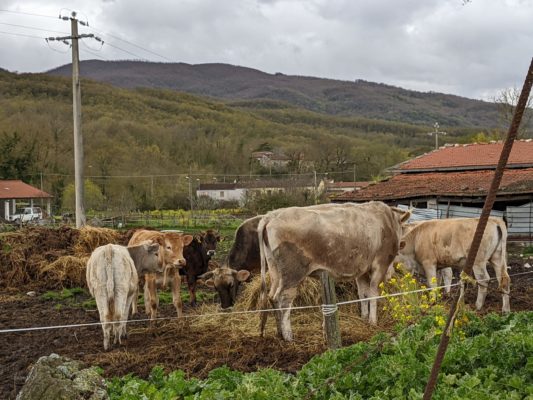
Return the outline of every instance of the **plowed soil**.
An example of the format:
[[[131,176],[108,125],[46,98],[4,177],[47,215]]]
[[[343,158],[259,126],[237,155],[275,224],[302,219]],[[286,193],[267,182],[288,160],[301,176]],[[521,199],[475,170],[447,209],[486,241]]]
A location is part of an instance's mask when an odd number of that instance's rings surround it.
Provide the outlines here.
[[[315,311],[293,312],[292,320],[296,340],[292,343],[286,343],[276,338],[273,318],[269,319],[267,333],[263,339],[258,333],[258,318],[256,314],[243,315],[238,323],[226,316],[208,318],[202,323],[193,323],[193,319],[159,321],[155,327],[150,327],[146,321],[128,325],[129,338],[122,344],[107,352],[103,351],[101,327],[97,326],[65,328],[18,333],[1,333],[0,360],[0,399],[14,399],[23,384],[31,365],[41,356],[55,353],[103,367],[105,376],[120,376],[130,373],[146,377],[154,365],[162,365],[168,370],[182,369],[191,377],[205,378],[211,369],[224,365],[243,371],[252,371],[262,367],[270,367],[289,372],[295,372],[313,356],[326,350],[321,338],[321,314]],[[39,297],[44,291],[39,283],[36,296],[28,296],[26,292],[32,289],[32,285],[15,288],[0,288],[0,329],[77,324],[99,322],[97,310],[85,310],[79,306],[62,304]],[[532,270],[523,267],[524,262],[533,262],[516,257],[510,260],[510,275],[519,274],[512,278],[511,307],[513,311],[532,310],[533,294],[533,274],[521,274]],[[348,345],[369,338],[379,329],[390,330],[391,322],[383,318],[376,329],[356,320],[342,320],[342,313],[356,313],[356,306],[341,308],[341,325],[343,345]],[[491,287],[483,313],[501,310],[501,296],[496,290],[496,283],[491,281]],[[185,315],[194,315],[216,311],[215,305],[196,309],[185,308]],[[175,313],[173,306],[163,305],[160,316],[173,317]],[[466,298],[467,304],[475,303],[475,289],[469,288]],[[79,303],[89,297],[82,294],[76,299]],[[134,318],[146,318],[140,306],[140,313]],[[309,335],[311,325],[314,333]]]

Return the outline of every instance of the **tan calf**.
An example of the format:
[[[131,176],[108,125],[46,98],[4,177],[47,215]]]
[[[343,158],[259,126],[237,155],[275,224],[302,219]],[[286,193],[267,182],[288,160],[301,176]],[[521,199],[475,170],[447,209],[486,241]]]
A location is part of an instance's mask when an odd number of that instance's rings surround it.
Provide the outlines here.
[[[87,285],[91,294],[95,298],[100,316],[100,321],[104,323],[102,327],[104,336],[104,349],[108,351],[111,333],[114,332],[114,343],[121,343],[121,338],[126,336],[126,323],[131,305],[137,301],[138,285],[138,274],[162,271],[159,261],[159,244],[145,244],[128,248],[119,245],[109,244],[95,249],[88,260],[86,274]]]
[[[447,268],[462,269],[466,261],[479,219],[475,218],[454,218],[450,219],[422,221],[418,223],[403,236],[402,241],[405,245],[400,252],[402,259],[414,264],[413,268],[421,268],[425,273],[429,285],[435,286],[437,270]],[[502,299],[502,312],[510,312],[509,300],[510,280],[507,270],[507,254],[506,250],[507,232],[505,224],[501,218],[490,217],[487,224],[473,267],[475,278],[479,281],[476,308],[481,309],[484,303],[490,278],[486,268],[487,262],[493,266],[499,285],[503,292]]]
[[[164,268],[164,273],[150,274],[144,274],[145,281],[144,288],[145,310],[152,320],[156,318],[159,301],[157,293],[157,289],[164,289],[167,285],[168,281],[167,277],[170,276],[170,284],[172,292],[174,308],[176,308],[177,316],[181,318],[183,306],[180,293],[181,285],[181,280],[178,269],[182,268],[186,263],[183,253],[183,248],[191,242],[193,238],[192,236],[174,232],[162,232],[146,230],[138,230],[131,238],[128,244],[129,246],[141,243],[158,243],[160,246],[159,258],[160,256],[160,263]]]

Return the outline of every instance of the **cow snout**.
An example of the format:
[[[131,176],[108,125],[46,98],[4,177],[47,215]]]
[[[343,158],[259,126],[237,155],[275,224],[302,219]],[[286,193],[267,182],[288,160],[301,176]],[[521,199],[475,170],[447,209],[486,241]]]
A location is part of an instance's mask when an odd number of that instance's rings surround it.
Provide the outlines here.
[[[179,259],[177,263],[177,264],[179,267],[183,267],[186,266],[186,261],[183,257],[182,259]]]
[[[214,250],[208,250],[207,253],[208,256],[214,256],[216,253],[216,251]]]

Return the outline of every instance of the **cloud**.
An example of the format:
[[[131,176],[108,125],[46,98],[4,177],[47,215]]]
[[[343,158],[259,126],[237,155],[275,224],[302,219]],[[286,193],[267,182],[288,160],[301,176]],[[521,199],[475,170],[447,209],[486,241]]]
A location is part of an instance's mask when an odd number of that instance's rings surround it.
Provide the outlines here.
[[[424,91],[439,91],[477,98],[489,98],[504,88],[522,85],[532,52],[533,38],[533,0],[474,0],[464,5],[462,0],[357,0],[190,0],[149,2],[142,0],[121,0],[93,2],[74,0],[69,3],[71,8],[82,11],[79,16],[89,20],[90,28],[79,28],[83,32],[95,31],[107,42],[99,52],[99,44],[88,40],[81,48],[81,58],[125,59],[140,58],[156,61],[172,60],[177,62],[198,63],[219,62],[256,68],[267,72],[315,76],[346,80],[361,79],[386,83]],[[0,33],[0,67],[21,71],[42,71],[70,61],[68,57],[49,49],[46,44],[35,39]],[[63,5],[56,0],[0,1],[0,8],[56,16]],[[46,18],[0,12],[0,23],[26,24],[34,27],[58,30],[69,29],[68,22]],[[0,25],[0,31],[5,31],[45,36],[45,32]]]

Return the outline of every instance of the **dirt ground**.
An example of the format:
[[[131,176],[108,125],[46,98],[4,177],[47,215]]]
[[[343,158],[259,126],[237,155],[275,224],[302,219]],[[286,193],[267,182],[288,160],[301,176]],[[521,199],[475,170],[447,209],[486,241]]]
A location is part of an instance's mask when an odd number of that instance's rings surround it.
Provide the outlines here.
[[[23,384],[31,365],[41,356],[56,353],[102,367],[107,377],[124,375],[128,373],[146,377],[154,365],[162,365],[168,370],[182,369],[191,377],[205,378],[211,369],[224,365],[243,371],[254,371],[261,367],[270,367],[289,372],[295,372],[313,356],[325,351],[321,330],[322,316],[317,310],[293,312],[292,320],[295,337],[294,343],[286,343],[276,338],[273,318],[269,318],[266,335],[262,339],[258,333],[258,317],[254,314],[245,314],[234,317],[226,314],[216,316],[187,318],[182,320],[159,321],[156,327],[150,328],[146,321],[128,325],[129,339],[121,346],[116,346],[109,352],[103,351],[101,327],[97,326],[55,329],[18,333],[3,333],[0,349],[0,399],[14,399]],[[57,301],[45,300],[39,295],[43,293],[42,285],[27,285],[17,288],[0,288],[0,329],[73,324],[99,322],[97,310],[86,310],[78,306],[63,304],[58,308]],[[356,306],[340,307],[343,345],[348,345],[368,338],[380,330],[390,329],[392,322],[382,317],[378,327],[370,327],[354,316],[357,312]],[[511,306],[513,311],[532,310],[533,294],[533,273],[512,277]],[[526,262],[533,263],[531,259],[525,260],[517,256],[509,258],[510,275],[533,271],[522,266]],[[494,290],[490,290],[483,313],[501,310],[501,296]],[[185,308],[185,315],[194,316],[218,312],[214,305],[203,305],[196,309]],[[164,305],[161,309],[161,316],[173,317],[175,313],[172,305]],[[467,304],[475,303],[475,289],[467,290]],[[25,293],[37,287],[37,296],[31,297]],[[82,293],[76,300],[80,302],[88,298]],[[135,318],[145,318],[145,314],[141,311]],[[491,282],[491,288],[496,289],[496,282]]]

